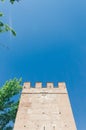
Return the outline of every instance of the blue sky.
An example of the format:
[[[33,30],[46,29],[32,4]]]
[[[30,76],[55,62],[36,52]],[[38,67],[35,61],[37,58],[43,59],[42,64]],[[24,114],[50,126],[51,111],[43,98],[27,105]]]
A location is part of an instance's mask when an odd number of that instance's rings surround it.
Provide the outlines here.
[[[10,5],[7,1],[2,4],[0,2],[1,9],[4,13],[3,21],[8,23],[17,31],[17,36],[13,37],[10,33],[6,33],[0,34],[0,86],[2,86],[6,80],[12,79],[12,78],[16,77],[18,78],[22,76],[23,82],[28,81],[32,82],[32,86],[34,86],[34,83],[38,81],[42,81],[44,86],[47,81],[54,82],[55,85],[57,85],[57,82],[66,82],[67,87],[69,94],[72,107],[77,127],[78,130],[86,130],[86,92],[86,1],[84,0],[21,0],[21,2]]]

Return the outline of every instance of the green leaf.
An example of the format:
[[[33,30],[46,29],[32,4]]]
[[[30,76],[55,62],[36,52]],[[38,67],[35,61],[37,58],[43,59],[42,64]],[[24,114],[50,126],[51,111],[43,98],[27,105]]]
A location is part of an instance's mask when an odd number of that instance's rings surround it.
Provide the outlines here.
[[[10,25],[5,24],[5,29],[6,31],[10,31],[12,29],[8,26]]]
[[[15,37],[16,35],[16,31],[15,33],[14,29],[12,29],[8,24],[4,24],[1,20],[0,22],[0,33],[4,32],[8,32],[9,30]]]
[[[12,29],[11,30],[12,34],[15,36],[16,36],[16,32]]]
[[[16,0],[10,0],[10,1],[12,5],[15,1]]]
[[[2,11],[1,13],[0,11],[0,17],[4,16],[3,15]]]
[[[5,0],[0,0],[3,2]]]
[[[10,128],[10,126],[8,126],[10,121],[14,123],[16,115],[17,109],[18,109],[19,99],[17,95],[21,95],[20,94],[22,88],[21,83],[21,79],[14,78],[13,80],[5,81],[7,82],[3,85],[4,86],[0,88],[0,130],[6,130]],[[17,96],[17,99],[15,100],[13,99],[16,99],[12,97]]]
[[[4,26],[4,23],[0,21],[0,27]]]

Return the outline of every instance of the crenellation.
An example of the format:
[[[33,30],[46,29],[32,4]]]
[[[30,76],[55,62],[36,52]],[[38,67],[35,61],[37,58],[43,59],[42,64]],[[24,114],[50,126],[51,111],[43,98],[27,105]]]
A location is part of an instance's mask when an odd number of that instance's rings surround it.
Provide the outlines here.
[[[28,89],[30,89],[31,83],[29,82],[25,82],[23,86],[23,88]]]
[[[44,87],[42,86],[42,82],[37,82],[35,83],[35,87],[32,87],[30,82],[26,82],[26,84],[25,82],[23,88],[22,93],[47,93],[45,92],[52,93],[60,93],[58,94],[62,93],[65,94],[63,93],[67,93],[67,89],[66,88],[65,83],[60,83],[62,82],[58,83],[58,86],[54,86],[54,83],[50,82],[48,82],[46,83],[46,87]]]
[[[35,88],[42,88],[42,82],[36,82],[35,84]]]
[[[54,86],[54,83],[52,82],[47,82],[46,85],[45,89],[46,88],[50,89],[57,88],[66,88],[66,86],[64,82],[60,82],[59,81],[58,86]],[[37,82],[35,83],[35,87],[33,87],[31,86],[31,82],[25,82],[23,86],[24,89],[36,88],[34,89],[38,88],[37,89],[41,88],[45,88],[42,86],[42,82]]]
[[[51,88],[49,89],[54,88],[54,84],[52,82],[48,82],[47,84],[47,88]]]
[[[59,82],[58,84],[58,88],[66,88],[66,84],[63,82]]]

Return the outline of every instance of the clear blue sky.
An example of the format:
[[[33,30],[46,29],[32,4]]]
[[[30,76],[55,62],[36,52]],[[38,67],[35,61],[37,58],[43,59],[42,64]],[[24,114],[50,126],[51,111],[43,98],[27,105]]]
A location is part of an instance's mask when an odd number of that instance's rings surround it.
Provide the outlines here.
[[[3,20],[11,25],[15,29],[17,33],[17,37],[14,37],[8,33],[0,34],[0,86],[2,86],[5,81],[12,78],[16,77],[18,78],[22,76],[23,82],[28,81],[32,82],[32,86],[37,81],[42,81],[44,86],[47,81],[54,82],[56,86],[56,83],[62,81],[66,82],[67,87],[69,94],[74,115],[77,127],[78,130],[86,130],[86,1],[84,0],[21,0],[21,2],[11,5],[7,2],[3,4],[0,3],[0,7],[4,14]]]

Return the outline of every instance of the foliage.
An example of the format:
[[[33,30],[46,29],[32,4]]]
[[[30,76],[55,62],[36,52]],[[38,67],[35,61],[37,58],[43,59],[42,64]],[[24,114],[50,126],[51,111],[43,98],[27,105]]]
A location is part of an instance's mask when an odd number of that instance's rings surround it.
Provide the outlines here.
[[[17,1],[21,1],[19,0],[9,0],[12,5],[15,1],[19,2]],[[0,1],[4,2],[6,0],[0,0]]]
[[[4,23],[0,20],[0,33],[4,32],[8,32],[9,30],[15,37],[16,35],[16,31],[15,33],[14,29],[12,29],[9,25]],[[18,3],[19,0],[9,0],[12,5],[15,1],[17,1]],[[2,11],[1,13],[0,11],[0,17],[4,16],[3,15]],[[0,0],[0,1],[4,2],[6,0]]]
[[[22,88],[21,83],[21,79],[17,79],[15,78],[12,80],[6,81],[6,82],[0,89],[0,130],[12,130],[12,126],[9,124],[13,124],[14,123],[17,110],[19,101],[19,96]],[[15,99],[16,98],[18,99]]]

